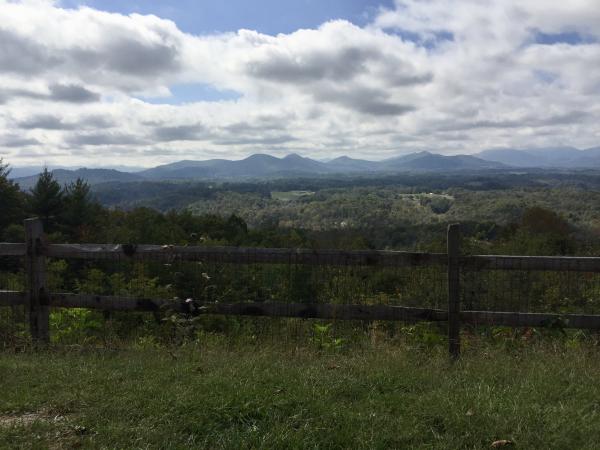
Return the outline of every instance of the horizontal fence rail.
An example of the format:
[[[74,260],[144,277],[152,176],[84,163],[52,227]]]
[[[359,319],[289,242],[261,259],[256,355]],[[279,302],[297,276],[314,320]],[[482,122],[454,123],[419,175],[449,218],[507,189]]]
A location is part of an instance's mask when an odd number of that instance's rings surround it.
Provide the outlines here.
[[[0,243],[0,256],[25,256],[27,251],[26,244],[24,243]]]
[[[134,245],[122,244],[118,245],[96,244],[51,244],[46,247],[45,256],[60,258],[116,260],[127,259],[145,261],[150,260],[170,262],[175,261],[202,261],[209,260],[213,262],[230,263],[302,264],[307,265],[326,265],[391,266],[395,267],[429,265],[446,265],[446,255],[441,253],[417,253],[394,251],[362,250],[353,251],[271,248],[216,247],[160,245]]]
[[[58,293],[51,294],[49,304],[55,307],[74,307],[118,311],[154,311],[167,310],[195,315],[204,314],[217,314],[243,316],[256,316],[350,320],[444,321],[448,318],[446,311],[434,309],[381,305],[332,304],[306,303],[258,302],[226,303],[208,303],[189,301],[161,299],[146,299],[109,296],[100,296],[81,294]]]
[[[114,296],[102,296],[89,294],[51,293],[48,303],[50,307],[71,308],[85,308],[106,311],[126,311],[153,312],[165,310],[195,315],[206,314],[217,314],[237,316],[253,316],[347,320],[369,320],[414,322],[419,321],[439,322],[448,320],[447,311],[438,309],[405,307],[399,306],[338,304],[249,302],[237,303],[206,303],[168,299],[151,299]],[[521,327],[547,327],[558,326],[566,328],[587,329],[600,329],[600,315],[528,313],[485,311],[460,311],[461,323],[475,325]],[[25,293],[13,291],[0,291],[0,306],[27,305],[27,298]]]
[[[0,306],[11,306],[28,305],[28,300],[26,292],[13,291],[2,290],[0,293]]]
[[[537,271],[594,272],[600,272],[600,258],[596,257],[561,257],[539,256],[517,256],[495,255],[473,255],[471,256],[463,256],[460,260],[461,267],[467,270],[514,270]]]
[[[178,246],[170,245],[100,244],[50,244],[44,247],[44,256],[69,259],[108,260],[120,260],[127,259],[143,261],[209,261],[223,263],[249,263],[360,266],[404,267],[448,265],[448,257],[446,253],[431,253],[373,250],[356,250],[352,251],[274,248]],[[471,255],[459,257],[460,267],[466,270],[512,270],[545,271],[600,272],[600,257],[515,256],[501,255]],[[26,245],[21,243],[0,243],[0,256],[24,256],[26,252]]]
[[[48,341],[48,308],[85,308],[106,311],[174,312],[193,315],[259,316],[335,320],[448,322],[450,354],[456,357],[460,350],[460,324],[517,327],[555,327],[600,330],[600,314],[561,314],[554,312],[527,312],[475,310],[482,305],[476,300],[491,289],[502,290],[501,283],[509,283],[505,287],[509,289],[513,286],[540,289],[540,284],[548,280],[547,273],[564,271],[569,277],[580,271],[584,277],[600,275],[600,257],[509,256],[505,255],[460,255],[460,237],[456,224],[448,227],[448,253],[428,253],[370,250],[351,251],[274,248],[217,247],[162,245],[108,244],[48,244],[38,219],[28,219],[26,223],[27,243],[0,243],[0,257],[16,257],[25,262],[23,273],[27,281],[24,291],[0,287],[0,306],[25,306],[29,310],[32,337],[38,341]],[[337,298],[338,304],[310,294],[302,298],[248,297],[241,290],[239,296],[216,301],[209,297],[183,299],[154,298],[147,295],[98,295],[91,293],[52,292],[48,287],[46,273],[46,258],[101,261],[163,263],[166,268],[177,262],[198,262],[204,272],[207,263],[261,267],[268,264],[275,271],[298,266],[314,266],[319,276],[336,276],[337,267],[348,267],[360,283],[363,271],[379,267],[398,276],[398,268],[412,273],[434,271],[427,282],[412,283],[420,288],[407,292],[398,291],[398,299],[388,292],[387,300],[379,303],[376,296],[356,304],[351,303],[358,294],[358,290],[350,290],[350,297]],[[447,309],[440,309],[438,301],[429,302],[430,308],[421,307],[425,302],[421,301],[433,290],[432,280],[436,282],[437,292],[428,298],[439,299],[440,292],[447,297]],[[587,301],[600,303],[600,292],[586,290]],[[475,275],[480,280],[463,291],[461,284]],[[539,272],[535,280],[524,280],[523,273]],[[506,282],[508,273],[515,274],[516,278]],[[268,277],[261,282],[267,284],[274,281]],[[443,283],[440,278],[437,274],[445,273]],[[334,270],[323,268],[317,266],[332,266]],[[397,277],[394,289],[399,289]],[[486,272],[485,278],[478,272]],[[484,305],[483,309],[494,309]]]

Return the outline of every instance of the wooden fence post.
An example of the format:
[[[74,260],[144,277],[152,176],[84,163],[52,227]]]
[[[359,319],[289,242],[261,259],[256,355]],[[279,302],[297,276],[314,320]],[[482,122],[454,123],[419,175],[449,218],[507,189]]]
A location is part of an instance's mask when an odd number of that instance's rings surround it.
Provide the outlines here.
[[[44,240],[43,235],[43,225],[41,220],[37,218],[24,220],[27,249],[28,302],[29,306],[30,331],[33,341],[38,344],[44,344],[49,343],[49,316],[48,295],[46,271],[46,259],[43,253]]]
[[[449,351],[451,358],[455,359],[459,357],[460,353],[460,268],[459,264],[460,252],[460,228],[459,224],[452,224],[448,226],[447,235],[448,275],[448,333]]]

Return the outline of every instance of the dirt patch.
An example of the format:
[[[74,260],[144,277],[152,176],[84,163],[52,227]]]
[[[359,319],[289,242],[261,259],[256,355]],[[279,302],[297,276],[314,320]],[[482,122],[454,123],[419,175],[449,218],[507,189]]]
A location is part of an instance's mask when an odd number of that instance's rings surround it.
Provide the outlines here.
[[[63,415],[54,413],[47,411],[36,411],[38,412],[16,413],[0,414],[0,430],[4,428],[21,427],[30,427],[35,423],[41,423],[52,426],[47,432],[34,435],[30,433],[32,447],[37,447],[41,446],[50,450],[58,450],[79,448],[83,446],[86,436],[92,434],[86,427],[73,424],[69,418]]]
[[[63,415],[50,414],[47,412],[42,411],[38,412],[15,414],[0,414],[0,426],[5,428],[17,426],[29,426],[36,422],[52,423],[53,424],[62,422],[66,420]]]

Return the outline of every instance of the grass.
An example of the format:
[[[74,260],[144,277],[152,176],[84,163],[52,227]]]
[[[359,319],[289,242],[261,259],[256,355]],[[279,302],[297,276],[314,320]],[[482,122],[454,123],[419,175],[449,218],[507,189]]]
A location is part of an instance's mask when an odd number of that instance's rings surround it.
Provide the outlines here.
[[[512,351],[489,347],[469,350],[459,362],[451,365],[441,347],[426,351],[387,344],[355,351],[322,353],[312,348],[236,345],[215,342],[173,350],[133,348],[113,350],[77,348],[56,348],[42,352],[0,353],[0,448],[261,448],[429,448],[434,449],[487,448],[499,438],[514,441],[516,448],[533,449],[597,448],[600,437],[600,353],[596,347],[566,348],[563,344],[547,343]]]

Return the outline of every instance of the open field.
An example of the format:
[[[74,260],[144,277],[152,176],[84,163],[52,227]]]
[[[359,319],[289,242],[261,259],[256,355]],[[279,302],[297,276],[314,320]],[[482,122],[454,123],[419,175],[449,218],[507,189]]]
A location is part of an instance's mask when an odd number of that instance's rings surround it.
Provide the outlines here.
[[[277,200],[284,202],[293,201],[305,197],[309,196],[314,195],[314,192],[308,191],[303,191],[288,191],[287,192],[275,191],[271,192],[271,198]]]
[[[456,448],[489,448],[493,441],[504,439],[514,441],[516,448],[596,448],[600,438],[600,351],[589,343],[568,346],[567,341],[549,339],[511,351],[487,344],[467,352],[459,362],[451,365],[442,346],[422,350],[404,345],[379,344],[356,351],[320,352],[309,346],[299,347],[215,342],[169,350],[165,348],[132,348],[114,350],[59,347],[42,353],[0,353],[0,448]]]

